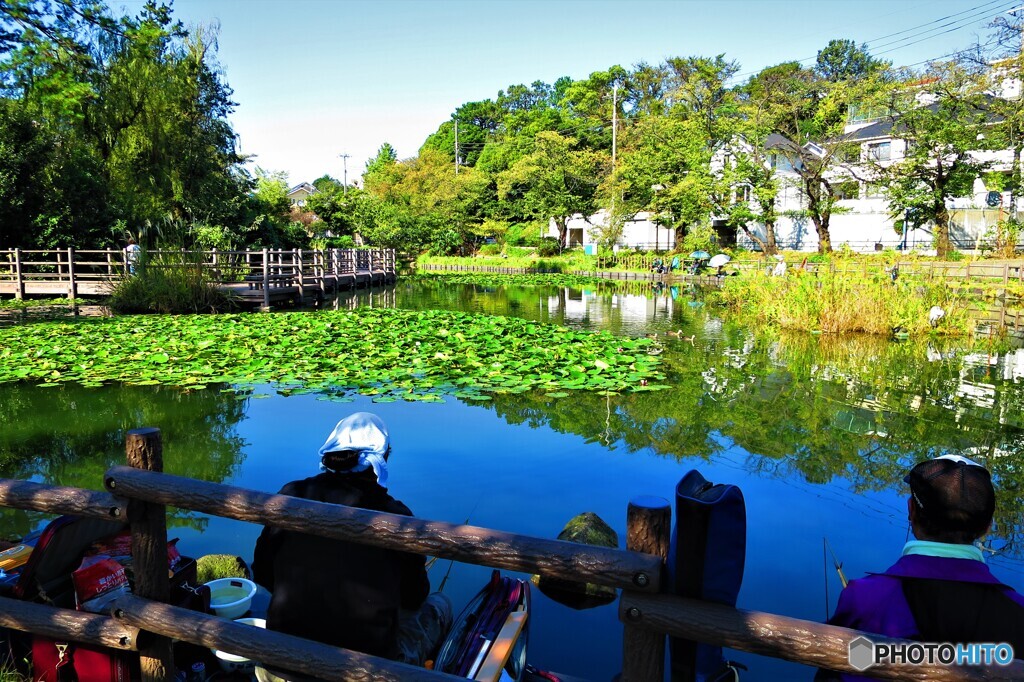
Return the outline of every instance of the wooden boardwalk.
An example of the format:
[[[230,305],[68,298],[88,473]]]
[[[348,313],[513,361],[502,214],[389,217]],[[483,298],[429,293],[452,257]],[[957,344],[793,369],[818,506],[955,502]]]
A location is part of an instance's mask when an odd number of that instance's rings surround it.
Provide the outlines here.
[[[395,281],[397,277],[394,249],[366,249],[288,250],[265,249],[256,251],[183,251],[163,250],[143,252],[137,268],[200,268],[222,289],[231,292],[241,304],[267,308],[287,302],[301,303],[311,299],[321,299],[325,294],[345,289],[373,286]],[[0,294],[20,299],[29,296],[43,296],[75,298],[109,296],[115,284],[130,275],[124,252],[120,250],[76,250],[71,248],[52,250],[0,249]]]

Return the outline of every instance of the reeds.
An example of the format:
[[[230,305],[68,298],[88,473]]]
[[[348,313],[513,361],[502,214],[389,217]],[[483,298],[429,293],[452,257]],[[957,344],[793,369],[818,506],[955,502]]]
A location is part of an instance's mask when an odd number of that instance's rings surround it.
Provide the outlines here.
[[[165,314],[222,312],[233,308],[231,295],[217,288],[214,278],[205,266],[201,255],[193,252],[172,252],[165,251],[152,254],[143,253],[139,260],[135,273],[118,282],[114,287],[109,302],[111,309],[119,313],[158,313]]]
[[[725,278],[720,294],[722,301],[731,308],[748,317],[780,328],[833,334],[855,332],[883,335],[917,335],[932,332],[948,335],[969,335],[971,327],[965,299],[943,282],[904,276],[894,281],[883,273],[835,272],[825,266],[812,273],[795,268],[782,277],[773,277],[761,272],[750,272],[738,277]],[[944,314],[934,327],[928,317],[933,305],[942,308]]]

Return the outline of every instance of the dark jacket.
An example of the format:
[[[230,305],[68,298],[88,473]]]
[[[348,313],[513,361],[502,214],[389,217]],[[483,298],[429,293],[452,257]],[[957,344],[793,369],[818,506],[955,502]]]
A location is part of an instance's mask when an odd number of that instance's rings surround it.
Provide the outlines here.
[[[257,541],[253,564],[254,580],[273,593],[267,617],[267,628],[378,656],[392,656],[395,643],[399,608],[414,610],[420,606],[430,590],[423,556],[273,528],[266,526]],[[378,484],[372,470],[358,474],[324,474],[287,484],[279,493],[324,502],[411,516],[409,508],[393,498]]]
[[[995,578],[985,564],[977,560],[919,555],[908,555],[902,557],[886,572],[851,581],[842,592],[835,612],[829,624],[875,633],[891,638],[900,638],[926,642],[974,643],[979,642],[1010,643],[1017,658],[1024,656],[1024,597]],[[817,679],[863,680],[872,678],[843,674],[818,674]]]

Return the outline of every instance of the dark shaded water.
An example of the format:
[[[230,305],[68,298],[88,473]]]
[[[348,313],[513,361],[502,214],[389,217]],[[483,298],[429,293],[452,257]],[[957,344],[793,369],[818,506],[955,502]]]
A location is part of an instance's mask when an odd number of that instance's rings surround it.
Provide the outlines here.
[[[748,517],[747,569],[739,606],[820,621],[840,590],[834,571],[823,566],[823,537],[827,537],[852,578],[893,563],[908,533],[901,477],[909,463],[945,451],[969,452],[992,468],[1000,485],[997,530],[989,539],[992,569],[1007,583],[1024,590],[1024,564],[1020,560],[1024,474],[1021,467],[1024,351],[993,352],[956,346],[809,336],[763,338],[724,323],[686,291],[533,289],[406,283],[384,290],[351,294],[328,305],[455,309],[516,316],[630,335],[660,334],[669,390],[610,397],[580,393],[559,400],[540,394],[496,395],[490,403],[375,403],[355,395],[346,404],[315,395],[282,396],[266,385],[240,395],[215,388],[189,393],[161,387],[49,388],[0,385],[0,463],[3,475],[98,489],[107,466],[123,462],[123,432],[139,426],[159,426],[163,433],[167,471],[269,491],[317,471],[317,450],[337,420],[355,409],[378,412],[392,431],[391,491],[419,516],[553,538],[572,515],[596,511],[624,538],[628,499],[645,494],[669,498],[681,475],[696,467],[711,481],[736,483],[745,493]],[[578,612],[558,604],[535,591],[530,657],[534,665],[598,680],[609,680],[621,664],[621,629],[614,604]],[[230,550],[250,560],[258,526],[176,511],[171,532],[191,555]],[[751,669],[744,679],[811,679],[811,670],[765,658],[734,654]],[[460,608],[483,583],[490,569],[456,564],[445,590]],[[19,536],[44,521],[39,515],[8,510],[0,518],[0,535]],[[430,575],[436,588],[448,566],[439,561]]]

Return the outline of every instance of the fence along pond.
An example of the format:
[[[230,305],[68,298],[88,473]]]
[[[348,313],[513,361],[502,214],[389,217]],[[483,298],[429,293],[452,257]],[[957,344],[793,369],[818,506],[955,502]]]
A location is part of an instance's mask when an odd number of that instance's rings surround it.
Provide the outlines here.
[[[866,633],[778,615],[748,611],[665,594],[662,577],[671,524],[669,503],[659,498],[637,498],[627,508],[627,550],[607,549],[471,526],[368,511],[164,474],[159,429],[145,428],[126,433],[127,466],[115,466],[104,474],[105,492],[0,479],[0,505],[19,509],[129,521],[131,528],[136,582],[133,593],[116,600],[110,617],[0,597],[0,626],[140,653],[144,680],[171,680],[175,670],[170,643],[174,639],[270,662],[276,667],[326,680],[437,680],[458,678],[163,604],[168,594],[166,563],[166,505],[234,519],[499,568],[576,581],[582,580],[621,589],[619,615],[624,624],[622,681],[649,682],[664,679],[665,636],[670,635],[839,671],[856,672],[847,662],[848,643]],[[1024,663],[1017,661],[1006,667],[949,668],[937,666],[878,665],[870,670],[873,677],[904,680],[1024,680]]]

